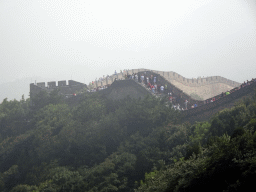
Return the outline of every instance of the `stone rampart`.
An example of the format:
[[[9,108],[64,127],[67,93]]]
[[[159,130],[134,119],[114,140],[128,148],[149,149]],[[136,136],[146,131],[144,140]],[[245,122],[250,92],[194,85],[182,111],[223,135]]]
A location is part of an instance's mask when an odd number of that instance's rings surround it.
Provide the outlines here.
[[[110,85],[116,80],[124,80],[126,75],[130,75],[134,73],[138,73],[144,71],[152,72],[161,76],[167,81],[172,84],[173,88],[175,86],[174,91],[178,90],[182,90],[184,94],[188,95],[188,96],[193,93],[197,95],[203,99],[204,100],[212,97],[216,95],[239,86],[241,84],[234,81],[229,80],[223,77],[217,76],[208,77],[204,78],[190,79],[184,77],[177,73],[170,71],[159,71],[141,68],[139,69],[134,69],[122,71],[118,73],[112,75],[96,81],[94,81],[94,84],[90,87],[95,88]]]
[[[142,69],[144,70],[153,72],[162,76],[174,86],[178,88],[189,95],[193,93],[199,96],[203,99],[207,99],[226,91],[240,86],[240,83],[226,79],[226,78],[218,76],[207,77],[207,78],[188,79],[174,72],[159,71],[146,69]]]
[[[157,83],[158,87],[162,85],[164,86],[167,85],[167,92],[171,92],[173,97],[175,97],[175,103],[173,104],[177,104],[179,103],[181,107],[185,108],[185,104],[184,106],[185,100],[188,100],[189,104],[191,103],[195,104],[196,103],[197,105],[201,105],[205,102],[204,101],[200,101],[193,99],[187,94],[180,89],[175,86],[169,81],[166,79],[162,73],[155,73],[155,71],[149,71],[148,70],[144,71],[138,72],[139,75],[144,74],[147,76],[149,76],[153,75],[153,77],[156,77],[157,81]]]
[[[137,73],[139,77],[142,73],[149,77],[152,75],[157,77],[157,85],[167,85],[167,92],[171,91],[173,95],[177,99],[175,102],[180,104],[184,109],[184,101],[189,100],[188,106],[189,110],[183,111],[183,122],[188,122],[192,123],[196,121],[201,121],[209,119],[212,116],[219,111],[225,108],[233,107],[235,102],[244,97],[252,96],[255,92],[256,88],[256,84],[255,82],[238,90],[234,90],[241,85],[240,84],[222,77],[216,76],[204,78],[191,79],[187,79],[174,72],[157,71],[146,69],[131,69],[133,70],[124,71],[94,82],[95,83],[91,86],[96,88],[100,86],[109,85],[114,84],[107,89],[102,90],[101,93],[109,98],[116,99],[121,99],[129,95],[134,98],[143,97],[148,94],[148,90],[144,89],[139,84],[132,80],[120,81],[125,79],[126,75]],[[234,88],[231,94],[226,96],[219,94],[214,96],[215,101],[207,104],[207,100],[201,101],[193,99],[186,93],[184,91],[173,84],[174,81],[178,82],[182,82],[184,86],[197,87],[221,83],[226,84]],[[87,87],[87,85],[82,83],[71,80],[69,80],[67,85],[65,80],[63,81],[58,81],[58,83],[54,81],[48,82],[40,82],[36,84],[32,83],[30,85],[30,97],[34,96],[43,90],[49,93],[58,88],[61,94],[66,96],[70,95],[71,97],[74,93],[78,92]],[[189,105],[197,103],[198,107],[190,109]],[[71,104],[74,99],[78,102],[78,97],[71,98]]]
[[[200,87],[200,86],[212,84],[217,83],[224,83],[229,85],[233,87],[237,87],[241,84],[240,83],[230,80],[220,76],[214,76],[202,78],[194,78],[190,79],[186,78],[175,72],[169,71],[159,71],[147,69],[141,68],[143,69],[134,69],[126,71],[125,74],[129,74],[136,73],[143,71],[150,71],[160,75],[164,77],[168,80],[175,80],[185,85],[195,87]]]
[[[130,75],[134,73],[138,73],[140,71],[144,71],[148,69],[131,69],[133,70],[124,71],[111,75],[107,77],[105,77],[102,79],[98,79],[94,81],[93,80],[93,85],[91,85],[92,88],[96,88],[101,86],[110,85],[116,80],[123,80],[125,79],[125,75],[129,75],[130,73]],[[148,71],[150,71],[149,69]]]
[[[48,83],[42,82],[40,82],[36,84],[32,83],[30,85],[30,98],[31,98],[38,94],[39,92],[44,90],[45,91],[48,93],[56,89],[59,89],[60,91],[59,93],[64,96],[69,96],[84,89],[85,88],[87,88],[87,85],[73,80],[68,80],[68,84],[66,84],[66,80],[62,80],[64,81],[58,81],[58,86],[56,81],[46,82]]]
[[[240,84],[236,82],[227,79],[219,76],[208,77],[206,78],[188,79],[182,76],[177,73],[170,71],[159,71],[141,68],[139,69],[134,69],[123,71],[95,81],[94,80],[93,84],[89,87],[94,88],[111,85],[115,80],[124,80],[126,75],[130,75],[134,73],[146,72],[159,75],[159,79],[165,84],[168,84],[169,87],[172,87],[172,91],[177,97],[181,95],[182,100],[187,99],[192,103],[196,103],[200,104],[202,101],[195,100],[190,97],[188,92],[185,91],[186,87],[190,87],[199,88],[203,86],[212,84],[213,85],[219,83],[223,83],[231,86],[231,88],[240,86]],[[67,85],[65,80],[63,81],[58,81],[58,85],[55,81],[44,83],[46,82],[40,82],[36,84],[30,84],[30,96],[36,94],[42,90],[49,92],[57,88],[60,88],[60,93],[65,95],[66,94],[72,94],[88,86],[84,85],[86,84],[81,83],[71,80],[68,81]],[[213,89],[216,90],[209,95],[212,95],[221,91],[216,89],[214,86],[208,89]],[[184,86],[182,87],[177,86],[177,82],[182,84]]]
[[[255,82],[250,85],[246,86],[235,91],[228,95],[224,96],[219,95],[214,98],[218,99],[216,101],[204,104],[196,108],[190,109],[183,112],[183,122],[188,122],[193,123],[196,121],[202,121],[207,120],[219,111],[224,109],[233,107],[235,104],[237,102],[243,98],[248,97],[252,97],[255,93],[256,95],[256,82]]]
[[[189,79],[184,77],[177,73],[170,71],[171,72],[162,71],[148,70],[158,74],[159,74],[164,77],[168,80],[171,81],[171,80],[175,80],[187,86],[194,87],[198,87],[211,84],[218,83],[224,83],[229,85],[233,87],[237,87],[241,84],[240,83],[230,80],[220,76],[214,76],[202,78],[195,78]]]

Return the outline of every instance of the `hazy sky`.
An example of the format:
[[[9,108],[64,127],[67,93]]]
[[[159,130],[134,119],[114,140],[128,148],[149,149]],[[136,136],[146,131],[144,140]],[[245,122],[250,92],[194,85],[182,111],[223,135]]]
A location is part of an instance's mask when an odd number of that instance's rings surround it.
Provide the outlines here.
[[[134,0],[100,0],[0,0],[0,83],[7,82],[27,77],[43,77],[54,80],[66,80],[71,79],[86,83],[107,74],[112,75],[114,70],[140,68],[147,68],[155,70],[172,71],[176,72],[187,78],[219,75],[239,82],[256,77],[256,0],[170,0],[166,1]]]

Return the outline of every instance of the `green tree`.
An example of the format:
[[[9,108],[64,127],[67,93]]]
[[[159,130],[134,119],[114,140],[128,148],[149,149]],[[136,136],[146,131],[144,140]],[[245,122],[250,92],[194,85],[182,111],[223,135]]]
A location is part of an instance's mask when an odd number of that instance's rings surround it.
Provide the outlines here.
[[[2,140],[3,139],[7,137],[16,136],[23,133],[29,129],[28,124],[28,120],[29,110],[28,106],[29,100],[26,101],[24,100],[19,101],[15,100],[7,101],[7,98],[3,100],[3,101],[0,105],[0,136],[2,136]]]

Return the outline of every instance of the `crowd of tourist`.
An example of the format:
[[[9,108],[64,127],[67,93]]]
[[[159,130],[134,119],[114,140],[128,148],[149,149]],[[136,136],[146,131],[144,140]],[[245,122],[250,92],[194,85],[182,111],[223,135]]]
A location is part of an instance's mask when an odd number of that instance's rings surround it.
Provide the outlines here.
[[[167,106],[171,103],[173,108],[176,110],[186,110],[188,109],[187,105],[188,101],[186,100],[183,106],[185,107],[181,107],[180,101],[183,100],[179,97],[180,96],[176,97],[172,94],[172,89],[170,86],[168,90],[168,85],[162,83],[158,80],[156,75],[148,75],[147,72],[144,72],[139,74],[138,73],[126,74],[125,73],[124,78],[121,79],[127,80],[129,79],[141,84],[143,86],[147,89],[154,95],[158,97],[165,95],[168,95],[168,101]],[[89,92],[94,92],[99,91],[105,89],[111,85],[107,85],[105,86],[98,86],[97,88],[93,88],[90,90],[87,91]],[[104,75],[103,78],[96,79],[94,80],[100,82],[102,81],[106,78],[109,78],[108,74],[105,78]],[[129,70],[121,70],[120,73],[124,73]],[[94,85],[94,81],[93,81],[88,85]],[[117,75],[117,71],[115,69],[114,75],[116,75]],[[114,76],[116,78],[113,80],[121,80],[116,77]]]
[[[168,101],[166,105],[168,106],[171,102],[173,108],[176,110],[185,110],[182,106],[181,108],[180,102],[179,104],[180,99],[179,97],[175,97],[172,93],[172,89],[170,86],[168,90],[168,85],[163,83],[160,81],[158,79],[156,75],[149,75],[145,72],[140,74],[134,73],[131,75],[125,75],[125,79],[130,79],[134,80],[139,83],[147,89],[154,95],[160,97],[158,96],[167,95],[168,97]]]

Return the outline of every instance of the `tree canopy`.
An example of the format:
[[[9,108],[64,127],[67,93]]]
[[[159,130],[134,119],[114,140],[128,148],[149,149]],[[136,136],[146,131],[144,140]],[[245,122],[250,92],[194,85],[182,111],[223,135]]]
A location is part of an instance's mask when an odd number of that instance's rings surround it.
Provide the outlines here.
[[[33,98],[9,101],[5,99],[0,105],[0,190],[16,192],[27,191],[89,191],[93,192],[116,191],[125,192],[134,191],[184,191],[207,190],[212,189],[216,191],[240,191],[253,186],[253,178],[255,178],[256,162],[255,154],[256,140],[256,99],[247,99],[238,103],[231,109],[221,111],[206,122],[197,122],[193,125],[180,123],[181,114],[170,106],[165,106],[165,100],[149,96],[142,99],[132,99],[128,97],[122,100],[115,101],[104,98],[97,94],[83,93],[78,103],[74,105],[60,96],[57,90],[51,93],[41,92]]]

